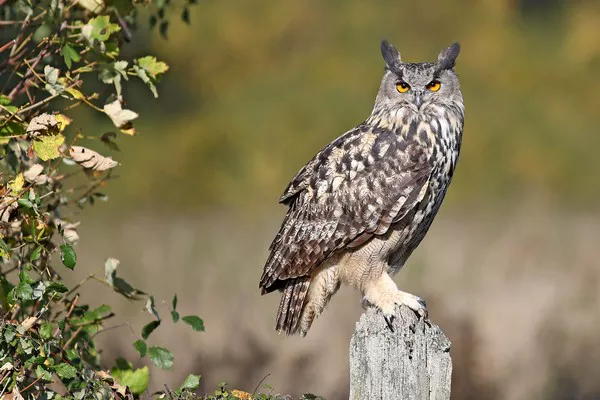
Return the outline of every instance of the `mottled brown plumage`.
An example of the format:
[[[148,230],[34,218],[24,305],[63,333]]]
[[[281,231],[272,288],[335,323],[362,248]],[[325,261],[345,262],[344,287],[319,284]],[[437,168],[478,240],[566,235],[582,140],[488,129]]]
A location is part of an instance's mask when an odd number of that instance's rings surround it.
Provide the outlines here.
[[[459,48],[455,44],[441,53],[437,63],[403,63],[397,50],[383,41],[382,53],[386,62],[386,70],[373,112],[365,122],[336,139],[313,157],[294,177],[279,200],[290,208],[270,248],[270,252],[260,282],[262,294],[278,290],[283,292],[277,316],[276,330],[285,332],[305,334],[342,282],[362,290],[365,301],[381,309],[386,317],[392,315],[395,304],[405,304],[417,311],[425,312],[424,303],[417,297],[398,290],[388,276],[398,271],[424,236],[441,204],[457,160],[461,138],[464,112],[457,78],[452,70]],[[442,84],[438,91],[423,92],[435,81]],[[411,88],[400,94],[400,82]]]

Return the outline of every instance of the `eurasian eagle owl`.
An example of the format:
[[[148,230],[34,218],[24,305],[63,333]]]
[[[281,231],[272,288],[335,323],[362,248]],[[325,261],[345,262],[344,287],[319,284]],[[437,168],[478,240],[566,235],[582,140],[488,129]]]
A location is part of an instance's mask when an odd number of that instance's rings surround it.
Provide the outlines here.
[[[260,282],[262,295],[280,289],[283,293],[276,318],[276,330],[291,334],[306,334],[315,318],[319,316],[333,294],[345,283],[361,291],[363,301],[380,309],[389,324],[396,305],[404,304],[423,316],[427,314],[425,303],[419,297],[399,290],[390,276],[399,271],[426,234],[443,200],[454,172],[460,149],[464,117],[463,99],[454,67],[460,48],[457,42],[441,52],[436,62],[407,63],[402,61],[398,50],[384,40],[381,44],[381,51],[386,64],[384,74],[372,113],[365,121],[336,139],[320,151],[298,172],[281,197],[280,202],[289,206],[289,210],[272,244]]]

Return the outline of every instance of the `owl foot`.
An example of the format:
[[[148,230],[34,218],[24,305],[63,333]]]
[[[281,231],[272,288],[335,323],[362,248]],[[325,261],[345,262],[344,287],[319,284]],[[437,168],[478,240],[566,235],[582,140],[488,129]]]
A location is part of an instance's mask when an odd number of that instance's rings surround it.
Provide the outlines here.
[[[379,278],[369,282],[366,284],[363,292],[364,296],[362,301],[363,307],[367,304],[373,305],[381,311],[389,328],[393,331],[392,327],[394,318],[396,314],[396,306],[405,305],[414,311],[420,319],[427,319],[427,310],[425,301],[419,297],[399,290],[387,273],[383,273]]]
[[[389,329],[393,332],[393,323],[396,313],[395,307],[401,305],[405,305],[415,312],[419,318],[426,319],[428,315],[425,301],[419,297],[408,293],[397,290],[393,297],[393,303],[382,304],[381,310],[384,316],[384,318]]]

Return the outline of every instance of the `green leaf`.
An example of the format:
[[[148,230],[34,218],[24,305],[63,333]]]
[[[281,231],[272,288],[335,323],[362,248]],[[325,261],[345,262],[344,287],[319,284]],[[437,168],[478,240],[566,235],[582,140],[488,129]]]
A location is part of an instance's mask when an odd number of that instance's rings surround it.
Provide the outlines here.
[[[52,374],[41,366],[42,365],[37,365],[35,372],[36,376],[36,378],[39,378],[46,381],[50,381],[52,378]]]
[[[178,312],[174,310],[172,310],[171,313],[172,319],[174,323],[177,323],[179,320],[180,316]]]
[[[13,136],[24,135],[26,132],[25,126],[21,123],[17,121],[13,120],[8,121],[4,120],[3,125],[0,129],[0,144],[7,144],[10,140],[9,138],[5,138],[5,136]]]
[[[22,281],[16,286],[15,291],[15,297],[19,299],[26,300],[32,300],[34,297],[34,293],[33,289],[31,285],[25,282]]]
[[[14,338],[16,336],[16,332],[14,326],[10,325],[7,325],[4,331],[4,339],[8,342],[10,343]]]
[[[28,337],[21,337],[19,341],[20,346],[24,353],[28,355],[32,354],[33,349],[33,345],[31,339]],[[19,327],[16,328],[19,329]]]
[[[38,332],[41,337],[46,340],[51,338],[53,335],[53,327],[51,323],[47,322],[45,323],[39,327]]]
[[[0,238],[0,256],[5,258],[8,259],[10,258],[11,250],[11,249],[4,240]]]
[[[116,24],[110,23],[110,17],[106,15],[100,16],[90,19],[88,23],[82,28],[82,35],[89,40],[96,40],[100,42],[104,42],[108,40],[111,34],[116,32],[120,30],[120,27]]]
[[[120,384],[128,387],[134,395],[138,395],[142,394],[147,390],[149,382],[149,370],[147,366],[141,368],[136,370],[127,369],[129,370],[123,370],[115,369],[111,370],[111,374],[118,382]]]
[[[27,208],[25,209],[30,209],[34,207],[34,205],[30,200],[23,198],[19,198],[17,201],[18,204],[22,207]]]
[[[77,375],[77,371],[76,368],[66,363],[61,363],[54,366],[54,370],[60,378],[63,378],[68,379],[73,378]]]
[[[176,293],[173,297],[172,302],[172,309],[174,310],[178,309],[177,308],[178,299]]]
[[[168,370],[172,369],[174,357],[170,351],[164,348],[157,346],[151,346],[148,350],[148,354],[153,364],[158,367],[162,369]]]
[[[156,57],[152,56],[146,56],[136,60],[137,65],[138,65],[146,71],[151,78],[156,79],[161,75],[166,72],[169,68],[167,64],[161,61],[157,61]]]
[[[60,246],[61,252],[61,259],[63,263],[64,266],[72,270],[73,270],[75,266],[77,261],[77,257],[73,247],[69,244],[66,243]]]
[[[187,376],[187,377],[180,388],[180,390],[186,389],[191,390],[195,390],[199,387],[200,383],[200,378],[202,378],[198,375],[191,374]]]
[[[35,282],[27,273],[27,271],[31,270],[31,265],[27,265],[20,271],[19,276],[19,278],[20,282],[24,282],[30,284],[34,283]]]
[[[193,315],[189,315],[191,316],[186,316],[182,318],[183,322],[184,322],[189,325],[193,328],[193,330],[202,332],[205,330],[203,320],[197,316]]]
[[[325,400],[323,397],[315,395],[311,393],[306,393],[301,396],[300,400]]]
[[[10,105],[12,101],[10,97],[6,96],[7,95],[0,94],[0,105],[5,106],[6,106]]]
[[[43,247],[42,245],[38,245],[31,254],[30,257],[30,261],[32,262],[37,260],[40,258]]]
[[[59,147],[63,144],[65,137],[61,135],[53,135],[51,136],[43,136],[38,140],[33,140],[33,149],[41,160],[45,161],[49,160],[54,159],[61,156],[59,151]]]
[[[122,357],[118,357],[115,362],[116,366],[114,369],[125,370],[131,370],[132,368],[132,363]]]
[[[111,307],[109,305],[104,304],[91,311],[98,317],[95,317],[99,319],[103,316],[103,314],[109,313],[111,311]]]
[[[135,341],[133,345],[134,345],[135,349],[139,352],[140,356],[140,357],[144,357],[146,355],[147,351],[147,346],[144,340],[139,339]]]
[[[138,77],[146,84],[147,84],[156,99],[158,96],[158,92],[155,85],[149,77],[145,70],[138,66],[139,65],[134,65],[133,68]]]
[[[51,282],[46,289],[47,292],[53,292],[64,293],[68,292],[68,288],[63,284],[59,282]]]
[[[126,69],[129,62],[121,60],[110,64],[103,65],[101,71],[100,69],[99,78],[103,83],[108,84],[114,84],[118,96],[120,96],[122,91],[121,82],[121,77],[128,81],[128,78]]]
[[[76,350],[70,348],[66,350],[66,353],[68,360],[72,361],[77,362],[80,360],[80,357]]]
[[[61,55],[62,53],[66,65],[67,65],[68,69],[71,69],[72,63],[73,62],[79,62],[81,58],[79,53],[68,44],[66,44],[62,47],[61,51]]]
[[[144,295],[145,293],[131,286],[131,285],[121,278],[116,276],[116,270],[120,262],[119,260],[112,258],[108,258],[105,263],[105,278],[108,284],[117,292],[130,299],[136,300],[140,300],[140,295]]]
[[[148,339],[148,338],[153,331],[159,326],[161,321],[153,321],[145,325],[142,329],[142,336],[144,340]]]

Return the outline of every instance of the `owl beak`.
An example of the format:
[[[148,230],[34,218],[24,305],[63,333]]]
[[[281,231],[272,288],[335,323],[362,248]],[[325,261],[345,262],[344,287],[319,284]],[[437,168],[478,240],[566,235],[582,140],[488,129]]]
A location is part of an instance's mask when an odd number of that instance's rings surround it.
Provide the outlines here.
[[[418,91],[415,93],[415,97],[414,102],[418,109],[420,109],[423,103],[423,92],[419,91]]]

